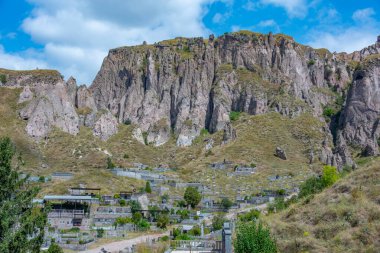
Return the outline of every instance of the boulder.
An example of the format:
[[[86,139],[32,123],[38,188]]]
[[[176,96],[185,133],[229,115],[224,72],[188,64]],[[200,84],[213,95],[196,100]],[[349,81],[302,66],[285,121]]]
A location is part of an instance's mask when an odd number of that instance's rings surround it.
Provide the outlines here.
[[[275,153],[275,157],[276,156],[283,160],[287,160],[287,156],[285,152],[282,148],[278,147],[276,147]]]

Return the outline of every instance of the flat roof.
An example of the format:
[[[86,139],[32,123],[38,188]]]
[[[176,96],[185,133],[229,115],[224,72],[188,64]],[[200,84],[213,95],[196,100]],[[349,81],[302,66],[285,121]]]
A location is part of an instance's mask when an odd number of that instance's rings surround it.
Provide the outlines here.
[[[43,199],[48,201],[51,200],[63,200],[80,201],[97,201],[100,199],[87,195],[81,196],[63,195],[46,195]]]
[[[84,190],[82,191],[89,190],[101,190],[101,188],[83,188],[77,187],[73,187],[69,189],[74,190]]]

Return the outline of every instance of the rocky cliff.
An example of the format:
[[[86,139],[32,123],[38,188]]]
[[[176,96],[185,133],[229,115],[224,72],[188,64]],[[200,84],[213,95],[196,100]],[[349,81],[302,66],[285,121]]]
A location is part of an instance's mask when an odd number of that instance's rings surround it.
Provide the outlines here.
[[[110,51],[91,86],[76,87],[75,79],[71,78],[65,83],[57,72],[48,78],[32,78],[25,75],[17,77],[7,76],[6,86],[25,86],[19,101],[29,104],[20,112],[21,117],[28,120],[27,132],[36,138],[46,137],[53,126],[75,135],[81,125],[93,128],[94,134],[105,140],[117,131],[117,123],[134,124],[133,136],[142,143],[158,146],[165,143],[174,135],[178,146],[189,146],[204,128],[212,133],[221,130],[236,138],[230,122],[233,112],[244,112],[252,115],[263,114],[273,111],[292,118],[308,112],[325,123],[321,130],[325,136],[323,143],[310,143],[311,154],[317,154],[322,162],[340,166],[345,164],[353,165],[352,152],[358,151],[365,155],[378,155],[379,129],[379,64],[380,42],[352,54],[332,53],[325,49],[315,49],[295,42],[291,37],[280,34],[260,34],[247,31],[224,34],[217,38],[211,35],[208,40],[201,38],[178,38],[149,45],[116,48]]]

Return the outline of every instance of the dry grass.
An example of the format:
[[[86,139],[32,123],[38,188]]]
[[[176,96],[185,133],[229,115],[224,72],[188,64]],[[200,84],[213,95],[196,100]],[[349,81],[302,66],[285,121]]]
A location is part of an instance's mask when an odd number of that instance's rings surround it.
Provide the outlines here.
[[[308,165],[307,151],[314,145],[322,141],[322,137],[319,131],[320,122],[311,116],[306,114],[293,119],[282,116],[276,113],[254,116],[244,114],[233,124],[237,131],[237,141],[221,146],[223,132],[218,132],[212,135],[208,134],[198,137],[190,148],[176,147],[174,138],[164,145],[157,147],[143,145],[131,137],[135,126],[120,124],[118,133],[110,138],[106,143],[93,136],[91,129],[82,126],[79,133],[76,137],[55,129],[47,141],[36,143],[27,136],[24,130],[26,123],[17,117],[17,109],[21,107],[16,104],[17,98],[20,90],[3,88],[2,92],[8,96],[0,96],[2,104],[2,115],[6,116],[0,125],[4,129],[3,134],[8,135],[14,140],[26,163],[21,169],[35,175],[42,175],[47,176],[54,172],[60,171],[73,173],[74,177],[71,181],[57,182],[50,182],[41,185],[43,189],[42,193],[66,193],[68,188],[83,183],[90,187],[99,187],[103,189],[103,194],[142,186],[143,182],[122,177],[116,177],[106,169],[106,159],[108,153],[112,155],[112,161],[118,166],[124,167],[129,166],[134,162],[141,162],[152,167],[165,164],[177,169],[166,174],[184,181],[199,181],[211,187],[216,192],[222,193],[233,198],[239,186],[242,194],[249,195],[263,188],[292,188],[311,175],[313,171],[319,164]],[[258,172],[254,175],[239,177],[228,177],[226,171],[214,171],[207,166],[211,163],[225,160],[232,161],[236,164],[249,164],[254,163],[258,165]],[[274,156],[275,146],[280,146],[286,150],[289,159],[284,161]],[[211,153],[206,155],[204,139],[211,138],[215,139],[215,143]],[[273,182],[269,182],[268,177],[274,175],[294,175],[291,179]],[[182,194],[181,190],[176,191],[172,190],[176,194]],[[44,163],[48,167],[41,167]]]
[[[275,215],[265,217],[278,241],[281,252],[377,252],[380,248],[380,173],[379,158],[378,157],[339,181],[331,188],[321,193],[314,196],[309,203],[305,202],[294,205],[287,210]]]

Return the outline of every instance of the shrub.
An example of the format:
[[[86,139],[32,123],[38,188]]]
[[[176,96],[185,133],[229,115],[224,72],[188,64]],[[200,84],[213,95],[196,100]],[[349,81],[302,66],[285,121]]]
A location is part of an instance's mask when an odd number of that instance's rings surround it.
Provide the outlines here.
[[[279,189],[278,191],[277,189],[277,194],[283,196],[287,193],[286,192],[285,189]]]
[[[260,214],[260,211],[255,209],[250,210],[248,213],[247,213],[239,215],[238,217],[240,221],[245,222],[255,221],[259,218]]]
[[[233,204],[233,202],[227,198],[223,198],[221,202],[221,204],[225,210],[228,210]]]
[[[126,200],[124,199],[120,199],[119,202],[120,206],[125,206],[126,204]]]
[[[278,251],[275,241],[271,236],[269,229],[265,228],[261,223],[250,222],[246,223],[239,223],[237,227],[236,234],[236,238],[234,241],[234,248],[236,253],[248,253],[246,252],[255,253],[273,253]]]
[[[141,206],[139,202],[135,200],[131,200],[130,202],[129,200],[129,206],[131,207],[131,211],[132,213],[136,213],[139,210],[141,210]]]
[[[308,68],[309,67],[315,64],[315,61],[312,59],[310,59],[307,63]]]
[[[113,163],[111,158],[109,157],[107,157],[107,169],[111,169],[115,168],[115,167],[114,163]]]
[[[39,178],[39,182],[45,182],[45,177],[44,176],[40,176]]]
[[[50,253],[61,253],[65,252],[63,250],[57,243],[53,242],[49,247],[47,251],[45,252]]]
[[[126,119],[124,122],[125,125],[131,125],[131,123],[132,123],[130,119]]]
[[[330,118],[335,115],[336,112],[335,111],[333,108],[327,106],[327,107],[324,108],[323,112],[323,116]]]
[[[213,219],[212,220],[212,227],[214,231],[216,231],[222,229],[223,227],[224,222],[228,221],[224,218],[224,216],[220,214],[217,215],[214,215]]]
[[[152,193],[152,188],[151,190],[150,182],[148,181],[146,182],[145,191],[147,193]]]
[[[167,225],[170,223],[169,216],[166,214],[160,214],[157,219],[157,227],[158,227],[162,229],[166,229]]]
[[[98,238],[102,238],[104,234],[104,229],[103,228],[99,228],[98,230],[97,228],[97,236]]]
[[[305,182],[300,185],[300,191],[299,196],[300,198],[304,197],[321,192],[323,190],[324,186],[322,182],[319,178],[315,177],[308,178]]]
[[[187,205],[190,205],[193,209],[199,203],[202,197],[201,195],[195,187],[187,187],[185,192],[184,195],[184,200],[186,201]]]
[[[125,153],[123,156],[124,159],[128,159],[129,157],[129,155]]]
[[[324,166],[323,170],[323,174],[321,178],[321,179],[325,188],[326,187],[333,185],[340,177],[340,176],[336,168],[337,167],[331,166]]]
[[[201,228],[198,226],[194,226],[189,232],[190,235],[195,236],[200,236],[201,234]]]
[[[202,128],[200,132],[200,135],[203,136],[209,134],[209,131],[207,129],[203,128]]]
[[[229,117],[231,121],[236,121],[238,120],[240,116],[240,112],[235,111],[231,111],[229,114]]]
[[[7,82],[6,76],[3,74],[1,74],[0,77],[0,82],[4,84]]]

